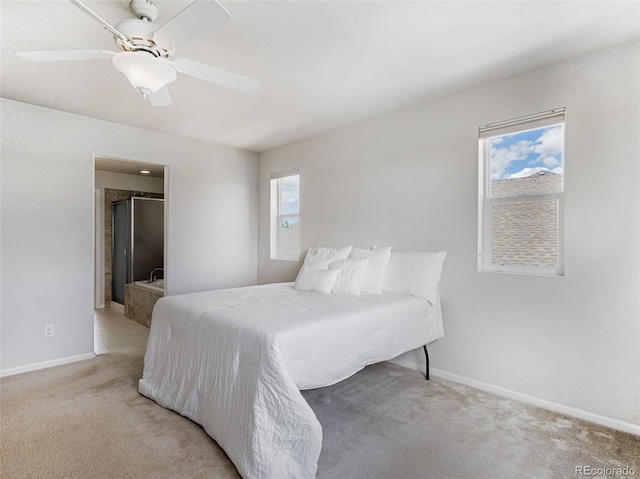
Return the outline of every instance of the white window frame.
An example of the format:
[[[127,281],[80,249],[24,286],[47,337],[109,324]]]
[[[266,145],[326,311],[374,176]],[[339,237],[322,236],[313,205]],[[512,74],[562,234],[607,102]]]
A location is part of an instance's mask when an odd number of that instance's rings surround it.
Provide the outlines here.
[[[282,221],[290,217],[295,217],[299,218],[298,225],[300,229],[300,211],[298,208],[298,213],[282,214],[282,179],[288,177],[295,176],[299,176],[299,168],[293,168],[291,169],[271,173],[270,186],[270,259],[274,260],[295,261],[299,261],[299,237],[296,254],[291,256],[286,256],[282,250],[282,241],[280,235]]]
[[[478,235],[478,272],[488,272],[556,276],[564,276],[564,214],[566,159],[565,138],[566,133],[565,108],[559,108],[548,111],[491,124],[484,125],[479,128],[478,153],[479,162]],[[563,169],[561,190],[556,192],[534,193],[510,196],[501,196],[491,197],[490,144],[492,138],[509,134],[547,127],[557,124],[563,124],[563,158],[562,163]],[[492,220],[491,215],[492,205],[501,203],[532,202],[555,198],[558,202],[558,263],[556,267],[551,267],[524,265],[492,264]]]

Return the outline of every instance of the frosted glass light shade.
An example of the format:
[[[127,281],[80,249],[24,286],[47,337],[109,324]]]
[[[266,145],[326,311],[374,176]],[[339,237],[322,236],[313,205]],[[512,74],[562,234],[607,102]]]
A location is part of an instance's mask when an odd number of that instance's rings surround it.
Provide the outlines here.
[[[113,64],[119,71],[125,75],[132,85],[142,93],[147,94],[154,93],[167,84],[173,82],[177,77],[177,73],[168,61],[162,58],[157,58],[145,52],[121,52],[114,55],[112,59]]]

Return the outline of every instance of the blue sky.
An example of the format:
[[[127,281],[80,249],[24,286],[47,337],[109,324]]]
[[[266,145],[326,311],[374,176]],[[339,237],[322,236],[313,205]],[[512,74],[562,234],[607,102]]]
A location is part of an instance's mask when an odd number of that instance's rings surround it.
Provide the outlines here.
[[[547,170],[563,174],[563,124],[536,129],[490,138],[490,168],[492,181],[515,178],[525,177],[543,170]]]

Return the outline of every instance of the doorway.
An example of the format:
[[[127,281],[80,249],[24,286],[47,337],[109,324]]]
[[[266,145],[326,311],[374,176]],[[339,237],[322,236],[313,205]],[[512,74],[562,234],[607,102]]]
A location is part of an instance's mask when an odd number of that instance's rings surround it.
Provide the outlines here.
[[[113,275],[118,274],[118,269],[113,269],[112,258],[113,238],[112,234],[113,224],[112,203],[133,197],[163,198],[167,200],[166,190],[168,171],[168,166],[159,164],[94,155],[95,223],[94,249],[95,255],[95,294],[94,307],[98,309],[111,307],[123,312],[122,297],[118,298],[119,302],[112,302],[111,296]],[[163,221],[162,231],[163,243],[166,246],[167,223]],[[166,248],[164,248],[163,258],[166,259]],[[166,208],[163,216],[166,218]]]

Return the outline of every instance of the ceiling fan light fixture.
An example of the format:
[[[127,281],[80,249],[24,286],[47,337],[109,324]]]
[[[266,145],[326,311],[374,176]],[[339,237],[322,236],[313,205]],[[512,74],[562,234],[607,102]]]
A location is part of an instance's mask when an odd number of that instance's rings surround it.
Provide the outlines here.
[[[177,72],[169,62],[162,58],[158,58],[148,53],[142,52],[119,52],[113,56],[112,61],[116,69],[123,73],[132,85],[144,95],[154,93],[164,86],[176,80],[177,76]]]

